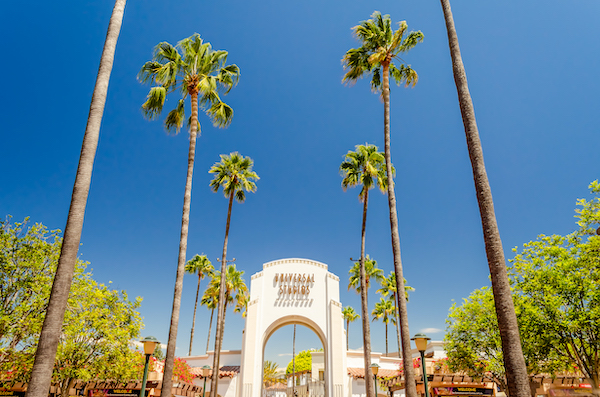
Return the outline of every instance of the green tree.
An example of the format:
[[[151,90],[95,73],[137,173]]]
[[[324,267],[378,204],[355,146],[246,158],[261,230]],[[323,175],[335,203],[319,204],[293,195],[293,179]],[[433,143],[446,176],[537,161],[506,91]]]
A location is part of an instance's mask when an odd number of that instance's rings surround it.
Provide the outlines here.
[[[125,291],[115,291],[93,280],[90,273],[84,273],[82,269],[80,274],[76,275],[71,290],[71,294],[57,353],[57,358],[52,379],[60,385],[62,397],[67,397],[76,379],[89,380],[93,378],[124,380],[132,379],[136,376],[135,367],[130,364],[136,361],[136,356],[129,346],[132,340],[138,339],[142,323],[140,315],[136,310],[141,305],[141,297],[131,303]]]
[[[385,326],[386,355],[388,354],[388,326],[389,322],[396,323],[396,318],[395,314],[396,310],[395,306],[391,300],[387,300],[382,297],[379,302],[375,304],[374,310],[372,311],[373,321],[381,319]]]
[[[286,375],[289,375],[293,373],[293,363],[295,363],[295,373],[306,371],[310,371],[312,368],[312,359],[311,350],[302,351],[295,356],[292,361],[290,361],[286,369]]]
[[[198,34],[194,34],[174,46],[166,42],[159,43],[154,49],[153,60],[145,63],[139,73],[138,77],[142,83],[148,83],[153,85],[142,108],[145,116],[150,119],[155,119],[161,114],[167,94],[177,90],[181,93],[182,97],[177,103],[176,107],[166,116],[164,124],[167,131],[177,133],[181,130],[185,120],[185,99],[189,96],[191,104],[191,115],[188,121],[190,140],[188,154],[188,163],[182,215],[178,261],[172,311],[164,372],[164,383],[161,393],[161,397],[169,397],[171,392],[176,342],[186,257],[193,171],[197,133],[199,132],[198,110],[201,106],[216,127],[227,127],[233,118],[233,110],[221,100],[219,93],[227,93],[237,83],[239,76],[239,68],[235,65],[226,65],[228,53],[222,50],[214,51],[209,43],[202,40]]]
[[[31,349],[35,350],[36,337],[40,332],[44,318],[45,306],[49,295],[53,275],[60,255],[61,243],[58,230],[49,231],[43,224],[37,224],[30,225],[29,219],[11,224],[10,217],[0,223],[0,366],[4,363],[18,360],[17,353]]]
[[[577,201],[576,217],[579,229],[565,236],[555,235],[550,236],[540,235],[537,240],[525,244],[521,252],[516,255],[509,270],[512,284],[524,307],[526,321],[522,321],[521,328],[527,342],[535,336],[538,350],[537,358],[555,354],[560,362],[573,364],[591,381],[594,395],[600,396],[600,335],[598,331],[600,322],[600,239],[595,229],[600,223],[600,184],[595,180],[589,187],[594,197],[589,200],[581,199]],[[525,351],[531,347],[525,344]]]
[[[381,92],[384,105],[384,147],[387,176],[387,186],[390,220],[392,246],[398,291],[404,291],[404,281],[401,258],[396,202],[392,168],[390,137],[390,89],[389,82],[390,76],[399,84],[404,82],[406,86],[415,85],[418,79],[417,73],[409,66],[403,64],[397,65],[393,62],[399,58],[399,54],[407,52],[423,40],[423,35],[420,31],[408,33],[405,37],[407,26],[406,22],[400,22],[398,29],[394,31],[391,26],[391,20],[388,15],[382,16],[379,12],[375,12],[369,20],[363,21],[353,28],[354,34],[360,42],[361,47],[348,50],[342,61],[346,72],[343,78],[343,82],[354,82],[366,74],[372,75],[371,86],[374,91]],[[403,358],[406,379],[412,379],[406,385],[406,397],[417,397],[416,385],[412,380],[414,376],[412,361],[406,302],[402,297],[401,293],[397,293],[398,307],[400,318]],[[372,394],[369,380],[367,385],[368,395]]]
[[[361,295],[361,304],[365,368],[369,368],[371,360],[370,327],[368,319],[368,276],[365,271],[365,247],[366,225],[369,191],[376,183],[382,192],[385,191],[387,180],[385,173],[385,160],[383,156],[375,145],[364,144],[366,145],[357,145],[354,152],[350,151],[346,154],[345,159],[340,166],[340,171],[343,177],[342,184],[344,191],[349,187],[362,186],[359,195],[359,199],[363,204],[363,210],[361,236],[361,247],[358,271],[358,277],[356,281],[356,285],[357,289]],[[369,391],[373,386],[370,377],[366,377],[366,387]]]
[[[446,322],[447,326],[444,344],[448,357],[448,365],[451,371],[458,372],[464,372],[472,377],[480,378],[486,375],[491,376],[503,392],[507,391],[504,365],[497,319],[495,313],[493,296],[489,287],[485,287],[474,291],[459,307],[455,302],[451,308]]]
[[[594,394],[599,395],[598,382],[600,367],[600,342],[597,336],[597,325],[600,321],[600,293],[597,286],[600,281],[600,238],[593,229],[600,223],[600,184],[594,182],[589,186],[595,197],[590,200],[578,200],[577,214],[579,229],[566,236],[550,236],[540,235],[537,240],[525,244],[521,252],[516,255],[508,269],[520,333],[523,340],[523,349],[527,372],[557,374],[563,371],[581,371],[584,377],[591,379]],[[510,394],[510,385],[504,364],[504,354],[495,308],[495,300],[489,287],[474,291],[460,306],[453,305],[447,321],[446,348],[451,369],[464,371],[474,376],[480,376],[485,373],[493,375],[497,383]]]
[[[503,348],[509,394],[513,397],[530,397],[529,379],[522,348],[517,319],[508,279],[504,252],[496,220],[491,190],[488,179],[472,101],[469,91],[465,69],[463,64],[449,0],[440,0],[445,19],[452,62],[453,73],[466,136],[467,146],[471,163],[475,187],[480,213],[486,252],[490,272],[496,311]]]
[[[221,160],[213,165],[209,172],[216,175],[210,183],[212,190],[216,193],[222,186],[224,195],[229,199],[223,250],[221,261],[220,284],[225,285],[226,259],[232,206],[234,198],[242,204],[245,200],[245,192],[256,192],[256,185],[254,180],[258,180],[259,176],[252,170],[253,166],[253,160],[249,157],[245,157],[236,152],[234,152],[229,155],[220,155]],[[218,314],[216,330],[215,348],[213,364],[213,368],[219,368],[220,354],[222,343],[225,313],[225,289],[220,289],[218,301]],[[213,376],[211,383],[211,395],[217,390],[219,376]]]
[[[51,384],[52,370],[54,364],[71,285],[77,261],[77,254],[80,243],[85,211],[101,124],[117,41],[120,31],[126,0],[116,0],[108,27],[92,98],[70,204],[69,212],[67,218],[60,257],[52,284],[52,288],[34,360],[32,375],[27,388],[27,397],[46,397]]]
[[[197,307],[199,294],[201,280],[206,276],[211,276],[214,271],[214,267],[206,255],[195,255],[192,259],[188,261],[185,267],[185,272],[192,274],[196,274],[198,277],[197,289],[196,293],[194,311],[190,337],[189,356],[193,355],[192,354],[193,339],[194,333]]]
[[[384,277],[381,281],[381,288],[376,292],[381,294],[382,296],[387,297],[391,300],[394,307],[394,311],[395,321],[393,322],[395,325],[397,334],[398,352],[399,358],[401,353],[400,331],[399,324],[399,316],[396,304],[396,294],[397,288],[396,281],[396,277],[394,272],[390,272],[389,277]],[[413,287],[406,285],[406,279],[404,279],[404,284],[405,298],[408,303],[408,291],[414,291]]]
[[[349,326],[350,322],[353,322],[357,320],[360,316],[359,314],[355,312],[354,308],[350,306],[345,306],[342,311],[343,317],[346,322],[346,333],[347,351],[349,348]]]
[[[138,337],[141,326],[141,319],[136,309],[140,306],[141,298],[131,302],[124,291],[115,291],[93,280],[90,272],[86,272],[86,263],[79,260],[75,269],[63,325],[52,373],[52,380],[60,386],[62,395],[66,396],[75,379],[87,380],[92,378],[129,379],[135,377],[138,355],[129,348],[130,341]],[[27,382],[32,373],[32,366],[44,315],[44,309],[50,294],[50,284],[58,263],[61,246],[58,230],[50,231],[41,224],[28,225],[28,221],[11,225],[8,220],[1,223],[0,232],[0,331],[0,378]]]
[[[372,279],[379,283],[383,280],[384,276],[382,275],[384,274],[382,269],[378,268],[376,260],[371,258],[367,255],[364,262],[365,276],[365,289],[367,290],[370,288]],[[349,269],[349,279],[348,290],[354,288],[358,294],[361,292],[360,262],[355,262],[353,266]]]

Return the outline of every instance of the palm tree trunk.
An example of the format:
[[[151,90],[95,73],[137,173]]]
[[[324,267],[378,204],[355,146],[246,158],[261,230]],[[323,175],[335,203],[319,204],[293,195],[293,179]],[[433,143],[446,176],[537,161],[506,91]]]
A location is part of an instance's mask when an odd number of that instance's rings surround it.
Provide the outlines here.
[[[349,325],[350,321],[348,320],[347,320],[346,337],[347,346],[347,350],[349,350]]]
[[[388,354],[388,324],[386,321],[385,325],[385,329],[386,343],[386,357]]]
[[[362,314],[363,338],[364,369],[365,373],[365,385],[367,397],[371,397],[375,396],[373,377],[370,369],[371,359],[370,328],[368,306],[368,285],[366,277],[365,264],[365,248],[366,224],[368,201],[368,189],[365,189],[363,208],[363,212],[361,238],[360,271],[361,310]]]
[[[296,375],[295,366],[295,351],[296,331],[296,324],[294,324],[293,333],[293,344],[292,365],[292,370],[293,368],[292,375],[292,396],[295,397],[295,386],[296,384],[295,379]]]
[[[200,273],[198,276],[198,281],[194,308],[193,319],[191,330],[190,339],[189,354],[187,355],[191,356],[192,354],[193,339],[195,326],[196,313],[199,294],[200,284],[201,280]]]
[[[214,310],[213,308],[211,311],[211,315],[209,323],[209,327],[207,340],[206,351],[205,350],[206,354],[208,351],[210,339],[210,336],[212,325]]]
[[[400,332],[399,325],[400,323],[398,311],[397,306],[395,309],[395,313],[394,313],[396,321],[395,322],[396,331],[397,335],[398,355],[398,357],[401,357],[401,349]],[[394,294],[393,292],[392,297],[394,304],[397,302],[395,292]]]
[[[225,307],[227,303],[225,300],[226,278],[226,258],[228,241],[228,237],[234,192],[232,188],[229,198],[228,210],[225,235],[221,263],[221,276],[219,292],[218,309],[218,315],[216,329],[215,347],[213,365],[213,370],[218,374],[221,346],[222,346],[223,332],[225,311]],[[211,397],[217,397],[217,391],[219,376],[212,376],[211,383]]]
[[[198,101],[197,92],[190,93],[192,114],[191,116],[190,139],[188,157],[188,165],[184,197],[180,238],[178,262],[174,292],[170,327],[167,348],[164,370],[163,383],[161,391],[161,397],[170,397],[171,393],[175,353],[179,318],[183,285],[183,280],[185,269],[189,223],[189,218],[191,203],[192,181],[198,122]]]
[[[384,136],[385,142],[384,147],[388,185],[388,198],[390,218],[392,248],[393,252],[395,274],[396,278],[396,298],[399,315],[402,346],[402,353],[405,381],[406,379],[405,388],[406,397],[417,397],[416,384],[414,380],[414,369],[412,364],[412,360],[406,301],[404,294],[404,280],[402,266],[399,235],[395,193],[392,169],[390,137],[390,117],[389,113],[390,103],[389,74],[389,62],[383,62],[383,88],[382,92],[384,101]]]
[[[474,181],[481,218],[486,251],[491,278],[499,329],[501,338],[504,362],[508,387],[508,394],[512,397],[530,397],[529,379],[522,350],[518,326],[507,273],[503,249],[496,221],[491,191],[485,167],[482,149],[472,103],[451,10],[449,0],[441,0],[447,29],[454,76],[466,137],[470,160],[472,165]]]
[[[99,132],[104,110],[117,41],[120,32],[126,0],[116,0],[112,13],[101,58],[96,82],[92,98],[77,171],[59,259],[32,369],[31,377],[26,393],[27,397],[47,397],[49,392],[54,364],[69,294],[77,258],[93,167],[99,136]]]

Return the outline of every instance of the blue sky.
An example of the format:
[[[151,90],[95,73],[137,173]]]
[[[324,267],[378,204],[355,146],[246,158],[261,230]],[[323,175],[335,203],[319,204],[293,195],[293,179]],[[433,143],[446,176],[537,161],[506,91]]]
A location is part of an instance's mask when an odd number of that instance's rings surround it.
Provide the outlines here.
[[[297,256],[324,262],[341,279],[342,303],[359,308],[358,294],[346,291],[350,258],[359,256],[361,208],[356,189],[343,193],[338,168],[346,151],[366,142],[383,147],[383,105],[364,79],[353,86],[343,86],[341,58],[348,49],[358,46],[349,29],[378,10],[424,34],[425,40],[403,58],[421,76],[415,89],[393,86],[391,96],[392,158],[397,171],[396,190],[405,278],[414,289],[408,307],[411,334],[425,330],[434,339],[442,339],[449,306],[489,282],[478,211],[453,78],[442,11],[438,2],[304,0],[300,2],[237,0],[226,2],[144,0],[127,3],[108,94],[79,254],[90,263],[96,279],[144,299],[141,310],[146,327],[142,332],[166,343],[176,266],[188,141],[186,134],[166,136],[160,121],[144,121],[140,109],[149,88],[136,81],[137,72],[160,40],[174,43],[197,32],[215,48],[229,51],[229,61],[241,67],[240,84],[225,98],[235,111],[233,123],[226,131],[213,128],[206,117],[201,117],[202,135],[198,138],[187,258],[203,252],[216,264],[222,248],[228,200],[210,191],[208,170],[222,155],[235,151],[254,158],[259,190],[233,209],[228,257],[235,257],[247,280],[268,261]],[[452,7],[480,131],[498,222],[508,260],[512,249],[542,234],[565,234],[575,229],[573,210],[577,198],[587,197],[587,184],[598,178],[600,27],[597,23],[600,4],[597,0],[556,1],[512,0],[503,2],[454,0]],[[3,126],[0,141],[0,216],[12,215],[15,222],[27,216],[54,229],[64,227],[95,78],[113,2],[109,0],[57,3],[36,1],[6,3],[0,30],[10,49],[0,67],[5,78],[1,107]],[[386,196],[374,192],[369,209],[366,250],[388,274],[393,269]],[[177,355],[187,355],[196,279],[186,276]],[[291,329],[283,329],[267,343],[267,356],[285,366],[291,355]],[[224,349],[240,349],[242,321],[236,313],[227,316]],[[198,317],[194,353],[204,353],[209,313],[201,307]],[[384,327],[373,322],[373,350],[384,351]],[[362,346],[358,321],[350,326],[350,348]],[[314,347],[315,336],[299,336],[298,349]],[[372,289],[371,306],[378,300]]]

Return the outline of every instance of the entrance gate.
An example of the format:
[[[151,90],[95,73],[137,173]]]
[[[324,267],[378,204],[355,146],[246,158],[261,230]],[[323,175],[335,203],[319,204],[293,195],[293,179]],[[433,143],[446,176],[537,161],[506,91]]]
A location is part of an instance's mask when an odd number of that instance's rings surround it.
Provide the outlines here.
[[[347,397],[345,336],[343,324],[342,307],[339,298],[339,278],[327,270],[327,265],[311,260],[293,258],[264,263],[262,271],[251,276],[250,299],[247,308],[247,314],[242,349],[239,397],[257,397],[261,395],[264,353],[266,343],[270,336],[281,327],[291,324],[301,324],[312,330],[319,338],[323,344],[325,366],[324,370],[325,386],[324,391],[326,397]]]

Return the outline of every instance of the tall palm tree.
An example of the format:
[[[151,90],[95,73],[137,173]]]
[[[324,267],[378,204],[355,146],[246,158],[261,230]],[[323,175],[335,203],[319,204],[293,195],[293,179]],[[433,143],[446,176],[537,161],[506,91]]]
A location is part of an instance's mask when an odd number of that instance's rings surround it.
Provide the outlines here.
[[[205,352],[208,352],[210,340],[210,336],[212,325],[214,310],[217,308],[218,294],[216,291],[207,288],[201,300],[201,305],[205,306],[211,310],[211,314],[209,324],[206,348]],[[211,277],[215,275],[213,274]]]
[[[400,23],[398,28],[395,32],[391,26],[391,20],[388,15],[382,16],[379,12],[375,12],[369,20],[362,22],[353,28],[354,34],[361,43],[361,47],[349,50],[343,58],[344,67],[347,71],[343,78],[343,82],[354,82],[365,74],[372,74],[371,86],[374,91],[381,92],[384,104],[384,122],[385,156],[388,184],[388,197],[393,255],[398,291],[404,291],[403,277],[395,193],[393,180],[390,141],[390,92],[389,81],[390,75],[399,84],[404,82],[406,86],[415,85],[418,79],[417,73],[409,66],[403,64],[395,65],[394,61],[398,59],[400,54],[408,51],[423,40],[423,35],[420,31],[408,33],[405,37],[407,25],[404,21]],[[397,293],[399,316],[400,316],[403,358],[406,379],[411,379],[406,384],[406,397],[417,397],[412,361],[406,302]]]
[[[457,88],[458,98],[465,131],[468,150],[472,168],[475,187],[481,217],[486,253],[490,272],[498,324],[500,333],[509,394],[512,397],[525,397],[530,395],[529,379],[522,349],[519,331],[506,268],[506,263],[502,244],[496,220],[491,190],[487,176],[476,120],[460,49],[449,0],[441,0],[447,31],[455,84]]]
[[[254,180],[258,180],[259,176],[252,170],[253,164],[253,160],[249,157],[245,157],[236,152],[234,152],[229,155],[220,155],[221,160],[213,165],[209,172],[216,175],[210,183],[212,190],[216,193],[222,186],[224,195],[229,199],[224,242],[221,260],[221,285],[225,284],[225,272],[227,248],[232,206],[234,198],[242,204],[245,200],[245,192],[256,192],[256,185]],[[225,313],[225,289],[220,289],[218,304],[218,311],[213,368],[219,369],[220,352],[222,343]],[[211,394],[216,397],[219,376],[213,376],[211,384]]]
[[[368,291],[371,285],[371,279],[373,279],[380,284],[384,279],[383,270],[379,268],[375,259],[370,258],[368,254],[364,260],[365,282],[365,286]],[[353,266],[349,269],[349,279],[348,290],[354,288],[357,293],[361,293],[361,271],[360,262],[355,262]]]
[[[355,312],[354,308],[350,306],[345,306],[342,311],[343,317],[345,319],[346,323],[346,333],[347,351],[349,348],[349,326],[350,322],[353,322],[357,320],[360,316],[359,314]]]
[[[41,332],[38,343],[31,375],[26,394],[29,397],[46,397],[50,388],[52,374],[74,272],[81,235],[94,162],[99,136],[99,132],[104,110],[117,41],[120,32],[126,0],[116,0],[110,20],[93,93],[81,151],[62,243],[61,251]]]
[[[185,272],[192,274],[197,274],[198,278],[197,289],[196,293],[194,311],[190,337],[189,356],[193,355],[192,354],[193,339],[194,333],[197,307],[201,280],[206,276],[210,276],[214,272],[214,268],[212,264],[205,254],[200,255],[195,255],[192,259],[188,261],[185,267]]]
[[[161,114],[167,94],[178,90],[182,96],[175,108],[166,116],[164,124],[167,131],[177,133],[181,130],[185,119],[185,99],[189,96],[191,104],[191,115],[188,121],[190,136],[187,173],[183,204],[178,261],[171,318],[164,371],[164,381],[161,397],[170,397],[172,383],[174,359],[186,257],[193,170],[197,135],[199,131],[198,110],[201,106],[216,127],[227,127],[233,118],[233,110],[221,100],[219,94],[226,93],[237,83],[239,76],[239,68],[235,65],[226,65],[228,52],[224,51],[214,51],[208,42],[204,42],[197,33],[173,46],[167,42],[161,42],[154,49],[153,60],[145,63],[137,76],[141,82],[153,85],[142,108],[145,116],[153,120]]]
[[[396,309],[394,303],[390,300],[385,299],[382,297],[379,302],[375,304],[375,307],[371,314],[373,315],[373,321],[381,319],[385,325],[386,356],[388,353],[388,326],[389,322],[396,323],[395,313]]]
[[[359,272],[362,320],[363,332],[364,354],[364,368],[370,368],[371,358],[370,331],[368,308],[368,298],[367,294],[368,284],[368,280],[365,271],[365,247],[366,223],[369,191],[376,183],[382,192],[385,190],[387,181],[384,163],[384,157],[375,145],[356,145],[356,152],[349,151],[340,167],[340,171],[343,176],[342,185],[344,190],[361,184],[362,188],[359,194],[359,200],[363,202],[363,211],[361,237],[361,250],[359,262]],[[374,384],[369,376],[365,376],[366,384],[366,388],[368,396],[374,395]]]
[[[393,304],[394,308],[394,313],[395,319],[394,323],[396,328],[397,335],[398,349],[398,354],[401,358],[401,345],[400,338],[399,317],[397,308],[396,303],[396,293],[397,289],[395,273],[394,272],[390,272],[389,276],[382,279],[381,282],[381,288],[376,292],[385,297],[389,297]],[[413,287],[406,285],[406,279],[404,279],[404,284],[405,298],[408,303],[408,291],[414,291]]]

